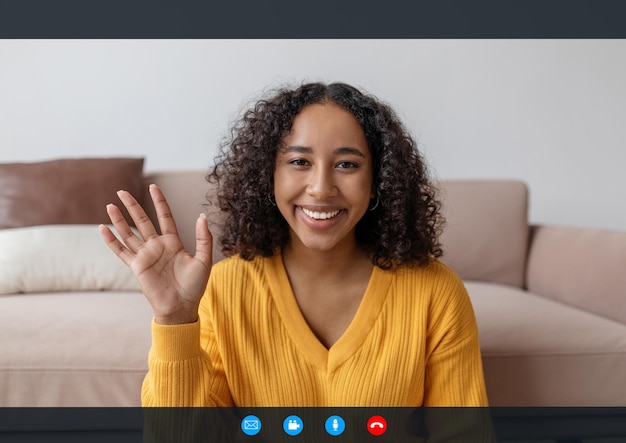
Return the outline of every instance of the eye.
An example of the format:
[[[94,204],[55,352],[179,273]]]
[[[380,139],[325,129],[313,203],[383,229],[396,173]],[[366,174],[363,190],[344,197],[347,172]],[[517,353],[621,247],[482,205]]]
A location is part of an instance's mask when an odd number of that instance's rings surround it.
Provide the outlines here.
[[[307,166],[308,164],[308,162],[304,159],[298,158],[296,158],[288,161],[289,164],[300,167]]]
[[[337,163],[336,167],[340,169],[345,169],[356,168],[359,166],[356,163],[348,161],[343,161],[338,163]]]

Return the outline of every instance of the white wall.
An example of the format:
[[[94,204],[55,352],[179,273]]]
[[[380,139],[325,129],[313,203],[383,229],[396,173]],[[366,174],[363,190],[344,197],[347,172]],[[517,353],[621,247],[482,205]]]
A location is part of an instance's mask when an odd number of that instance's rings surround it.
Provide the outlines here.
[[[438,178],[483,177],[511,177],[525,180],[531,188],[531,222],[626,229],[626,121],[626,40],[327,40],[232,40],[1,40],[0,45],[0,162],[31,161],[71,156],[145,155],[147,170],[205,168],[211,163],[218,141],[241,108],[264,88],[288,82],[341,80],[357,85],[392,104],[415,134]]]

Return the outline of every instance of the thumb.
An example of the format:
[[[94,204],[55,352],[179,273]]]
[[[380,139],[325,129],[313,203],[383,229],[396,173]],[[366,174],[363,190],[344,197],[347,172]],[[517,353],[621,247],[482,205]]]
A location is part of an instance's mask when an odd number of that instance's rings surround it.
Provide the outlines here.
[[[195,257],[201,261],[210,269],[212,265],[212,259],[213,239],[208,227],[208,221],[205,214],[201,214],[196,221],[195,229],[196,241],[196,250]]]

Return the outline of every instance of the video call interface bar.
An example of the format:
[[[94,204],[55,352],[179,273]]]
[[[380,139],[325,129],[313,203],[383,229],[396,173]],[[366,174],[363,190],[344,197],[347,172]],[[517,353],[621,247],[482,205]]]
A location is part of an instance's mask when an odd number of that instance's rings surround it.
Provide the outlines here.
[[[309,442],[429,442],[460,441],[469,443],[510,442],[539,440],[568,441],[591,439],[596,443],[626,442],[626,408],[493,408],[403,408],[381,407],[364,408],[328,407],[316,408],[277,407],[273,408],[0,408],[0,442],[34,442],[111,441],[116,443],[135,442],[155,443],[160,442],[244,442],[252,443]]]

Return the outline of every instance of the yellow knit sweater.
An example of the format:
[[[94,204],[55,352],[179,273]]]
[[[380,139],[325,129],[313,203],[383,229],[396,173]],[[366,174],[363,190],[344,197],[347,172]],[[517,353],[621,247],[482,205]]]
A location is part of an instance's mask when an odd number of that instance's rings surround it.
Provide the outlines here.
[[[152,322],[153,342],[149,357],[149,370],[142,388],[143,406],[487,406],[475,317],[468,295],[458,276],[443,264],[434,259],[428,267],[400,267],[386,272],[375,266],[358,311],[345,333],[330,349],[326,349],[309,328],[296,302],[280,255],[247,261],[237,257],[228,258],[214,265],[200,308],[198,323],[165,327]]]

